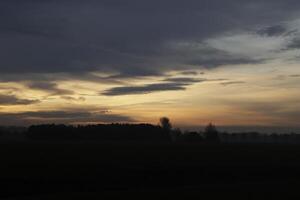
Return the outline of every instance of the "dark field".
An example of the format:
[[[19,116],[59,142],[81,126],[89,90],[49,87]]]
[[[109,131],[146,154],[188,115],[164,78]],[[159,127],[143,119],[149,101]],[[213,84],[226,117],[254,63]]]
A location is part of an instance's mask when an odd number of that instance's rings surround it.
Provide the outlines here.
[[[182,198],[193,197],[202,197],[206,199],[231,197],[233,199],[291,199],[296,197],[300,191],[300,145],[265,145],[177,144],[161,143],[157,144],[141,143],[126,143],[66,142],[33,142],[19,143],[2,143],[0,147],[1,157],[0,174],[1,180],[0,184],[1,198],[8,199],[92,199],[104,197],[139,197],[143,199],[151,199],[161,197],[168,199],[178,197]]]

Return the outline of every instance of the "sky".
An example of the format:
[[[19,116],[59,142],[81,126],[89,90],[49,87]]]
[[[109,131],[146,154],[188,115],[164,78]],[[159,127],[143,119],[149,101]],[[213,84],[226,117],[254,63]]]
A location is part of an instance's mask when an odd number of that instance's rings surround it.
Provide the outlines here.
[[[226,1],[214,0],[88,0],[84,1],[74,0],[1,0],[0,8],[0,125],[25,125],[45,123],[59,123],[76,124],[120,122],[125,123],[157,123],[160,116],[168,116],[176,127],[204,125],[210,122],[224,126],[281,126],[300,127],[300,2],[296,0],[230,0]]]

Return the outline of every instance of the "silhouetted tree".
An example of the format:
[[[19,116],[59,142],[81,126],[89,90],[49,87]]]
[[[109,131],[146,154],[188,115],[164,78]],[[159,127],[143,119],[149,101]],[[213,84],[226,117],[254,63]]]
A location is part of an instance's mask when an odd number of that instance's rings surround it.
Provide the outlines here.
[[[162,117],[161,119],[160,117],[160,125],[163,129],[164,130],[168,132],[170,132],[172,128],[172,126],[170,122],[170,119],[166,117]]]
[[[219,135],[218,131],[215,126],[212,123],[208,124],[205,128],[204,132],[204,136],[206,140],[206,141],[211,142],[218,142],[220,141],[219,137],[218,133]]]

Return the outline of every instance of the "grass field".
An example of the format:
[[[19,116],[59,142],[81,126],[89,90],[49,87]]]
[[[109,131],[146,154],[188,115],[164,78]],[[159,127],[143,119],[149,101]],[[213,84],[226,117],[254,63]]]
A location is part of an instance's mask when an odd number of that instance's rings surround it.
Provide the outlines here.
[[[0,144],[1,161],[0,170],[0,182],[1,198],[14,199],[64,199],[68,198],[77,199],[95,199],[96,197],[111,196],[120,197],[135,196],[143,199],[161,197],[167,198],[195,196],[209,198],[220,198],[228,196],[234,199],[289,199],[298,195],[297,191],[300,185],[300,146],[296,145],[232,145],[184,144],[116,143],[81,142],[12,142]]]

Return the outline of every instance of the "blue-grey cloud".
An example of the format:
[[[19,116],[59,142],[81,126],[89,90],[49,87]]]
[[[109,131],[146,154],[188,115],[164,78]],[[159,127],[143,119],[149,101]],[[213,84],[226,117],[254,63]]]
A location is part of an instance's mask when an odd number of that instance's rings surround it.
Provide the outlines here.
[[[155,84],[150,84],[139,86],[127,86],[115,87],[107,90],[100,94],[110,96],[124,95],[143,94],[161,91],[183,90],[187,89],[184,87],[188,85],[187,84],[177,83],[159,83]]]
[[[34,82],[29,82],[26,84],[28,88],[36,90],[39,90],[47,92],[51,94],[52,95],[69,95],[74,94],[74,92],[69,90],[59,88],[57,84],[53,82],[45,81],[32,81]]]
[[[8,95],[0,94],[0,106],[15,105],[25,105],[34,104],[39,102],[39,100],[27,99],[19,98],[14,95]]]
[[[173,78],[175,77],[171,78],[173,77],[164,79],[165,82],[172,82],[177,83],[188,84],[200,82],[208,80],[206,79],[193,78],[185,77],[177,77]]]
[[[284,34],[286,34],[287,30],[284,26],[280,25],[276,25],[272,26],[269,26],[261,29],[256,32],[259,34],[259,35],[272,37],[275,36],[280,36]]]
[[[7,125],[11,124],[16,125],[27,125],[45,123],[102,123],[125,122],[134,122],[135,120],[128,116],[124,115],[107,113],[106,111],[95,112],[85,111],[59,111],[54,110],[50,111],[38,111],[32,112],[10,113],[0,113],[0,125]]]
[[[180,73],[183,75],[196,75],[200,74],[203,75],[204,73],[205,72],[200,72],[189,70],[187,70]]]
[[[168,91],[185,90],[187,86],[197,83],[201,82],[208,81],[207,79],[200,79],[181,77],[177,77],[179,78],[167,78],[162,81],[163,82],[157,83],[134,86],[124,86],[111,88],[101,93],[103,95],[111,96],[124,95],[144,94],[149,93],[164,91]]]
[[[263,27],[270,27],[261,32],[270,36],[280,34],[283,30],[281,26],[272,27],[276,22],[290,19],[294,14],[299,12],[300,4],[297,0],[271,0],[261,1],[231,0],[227,1],[207,0],[191,0],[187,1],[173,0],[158,1],[136,0],[123,1],[119,0],[108,1],[104,0],[97,1],[93,0],[86,1],[48,0],[37,1],[33,0],[26,1],[16,0],[0,1],[0,52],[1,56],[0,65],[0,74],[24,73],[86,73],[92,71],[110,71],[115,72],[121,77],[144,76],[162,74],[168,70],[197,69],[204,67],[210,68],[219,66],[258,62],[256,59],[241,57],[224,53],[214,50],[200,52],[194,49],[191,57],[177,56],[186,50],[184,49],[179,50],[166,45],[171,42],[190,41],[197,41],[201,42],[208,38],[217,36],[225,32],[244,29],[248,30],[258,26]]]
[[[240,84],[244,84],[247,82],[243,81],[229,81],[225,82],[219,83],[224,86],[233,85]]]
[[[295,39],[291,40],[285,49],[285,50],[298,49],[300,48],[300,38],[293,38]]]

